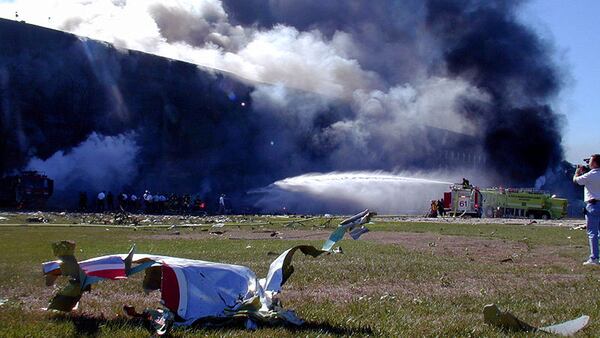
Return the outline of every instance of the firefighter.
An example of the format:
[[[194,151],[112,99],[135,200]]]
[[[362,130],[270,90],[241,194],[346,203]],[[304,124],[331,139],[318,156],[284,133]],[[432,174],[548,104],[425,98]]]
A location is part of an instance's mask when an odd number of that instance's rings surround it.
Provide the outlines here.
[[[464,178],[462,178],[462,182],[463,188],[467,189],[470,188],[470,183],[468,179]]]
[[[127,208],[128,200],[128,196],[125,192],[121,192],[123,193],[119,194],[118,199],[119,208],[123,210],[126,210]]]
[[[221,195],[219,198],[219,205],[218,214],[224,214],[226,213],[225,198],[225,194],[221,194]]]
[[[153,211],[153,197],[149,191],[147,189],[143,195],[143,201],[144,203],[143,208],[145,213],[152,213]]]
[[[437,218],[437,201],[435,200],[431,200],[430,210],[429,217]]]
[[[139,202],[138,198],[135,194],[131,194],[129,197],[129,210],[136,212],[139,210]]]
[[[96,202],[97,212],[103,212],[105,208],[105,204],[106,194],[104,191],[102,191],[98,193]]]
[[[439,216],[441,217],[445,216],[445,209],[442,200],[438,200],[436,203],[437,211]]]

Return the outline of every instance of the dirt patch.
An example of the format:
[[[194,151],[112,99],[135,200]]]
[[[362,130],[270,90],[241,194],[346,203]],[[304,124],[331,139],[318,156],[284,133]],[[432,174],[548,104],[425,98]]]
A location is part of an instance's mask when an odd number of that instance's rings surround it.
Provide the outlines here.
[[[559,256],[561,247],[549,246],[538,246],[531,248],[524,242],[496,239],[488,239],[476,237],[445,235],[438,235],[430,233],[379,232],[371,232],[364,235],[361,240],[373,241],[384,244],[392,244],[399,245],[408,250],[457,258],[464,257],[467,261],[522,266],[540,266],[551,265],[567,267],[572,267],[576,262],[569,258]]]
[[[386,244],[398,245],[407,250],[451,257],[461,257],[469,261],[480,262],[493,262],[511,264],[520,264],[573,263],[569,260],[559,257],[556,250],[546,247],[530,250],[526,243],[516,241],[487,239],[476,237],[441,235],[429,233],[418,233],[387,231],[373,231],[363,235],[360,240]],[[223,228],[210,228],[205,231],[197,230],[193,232],[159,234],[144,236],[154,240],[183,239],[195,240],[215,238],[237,240],[326,240],[331,233],[330,229],[324,230],[318,229],[312,230],[288,229],[270,230],[272,229],[250,230]]]
[[[443,255],[453,257],[464,257],[471,261],[486,262],[498,262],[502,260],[517,256],[524,256],[528,251],[527,244],[518,242],[502,240],[493,240],[474,237],[439,235],[428,233],[381,232],[371,232],[364,235],[362,239],[385,244],[394,244],[399,245],[408,250],[411,250],[430,253],[434,255]]]

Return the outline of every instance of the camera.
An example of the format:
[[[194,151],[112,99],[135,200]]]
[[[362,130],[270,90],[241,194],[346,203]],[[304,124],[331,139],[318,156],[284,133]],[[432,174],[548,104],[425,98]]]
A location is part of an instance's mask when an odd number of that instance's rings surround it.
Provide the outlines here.
[[[590,171],[591,169],[589,165],[590,159],[588,158],[582,160],[587,164],[579,167],[583,169],[581,169],[581,174],[584,174]]]

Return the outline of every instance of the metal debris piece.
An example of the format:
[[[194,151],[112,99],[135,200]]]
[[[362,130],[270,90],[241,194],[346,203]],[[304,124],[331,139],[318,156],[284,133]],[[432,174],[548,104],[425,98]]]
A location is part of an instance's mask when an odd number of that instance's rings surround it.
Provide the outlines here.
[[[502,330],[518,332],[535,332],[539,331],[564,336],[570,336],[581,330],[587,326],[590,316],[584,315],[576,319],[550,326],[542,327],[539,328],[522,321],[512,314],[508,312],[503,312],[494,304],[489,304],[484,307],[483,311],[485,323],[501,328]]]
[[[341,222],[331,235],[324,245],[323,244],[322,250],[331,251],[333,245],[343,238],[344,234],[348,232],[352,234],[356,227],[362,226],[360,229],[364,228],[365,229],[356,231],[354,236],[351,235],[353,239],[357,239],[364,233],[368,232],[368,229],[363,226],[361,225],[368,223],[372,217],[377,214],[368,210],[370,209],[367,209],[362,212],[351,217]]]
[[[283,286],[295,270],[291,261],[297,250],[314,258],[330,251],[307,245],[294,246],[281,254],[270,264],[266,278],[258,279],[255,273],[247,267],[243,266],[172,257],[134,253],[135,246],[126,254],[101,256],[78,262],[74,255],[76,243],[69,241],[63,241],[52,244],[54,254],[59,260],[43,263],[43,270],[48,287],[53,285],[59,275],[70,277],[67,284],[51,300],[47,309],[68,312],[75,308],[84,292],[91,291],[91,286],[103,280],[120,280],[143,271],[145,275],[142,285],[145,292],[160,290],[163,308],[155,310],[146,310],[140,315],[151,324],[153,334],[163,335],[168,333],[171,326],[187,326],[202,320],[243,318],[247,319],[248,328],[253,329],[256,323],[286,323],[300,326],[304,322],[291,311],[282,308],[278,296]],[[345,231],[367,222],[372,214],[367,210],[341,223],[334,233],[341,229]],[[341,239],[331,235],[324,248],[332,241],[331,247]],[[138,316],[134,308],[124,308],[129,315]]]

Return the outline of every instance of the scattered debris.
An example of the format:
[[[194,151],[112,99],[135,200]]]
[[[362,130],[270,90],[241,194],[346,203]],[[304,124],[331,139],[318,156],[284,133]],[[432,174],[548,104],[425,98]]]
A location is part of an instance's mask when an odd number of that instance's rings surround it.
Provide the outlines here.
[[[224,227],[225,224],[223,223],[216,223],[211,226],[214,228],[220,228]]]
[[[48,223],[50,220],[42,216],[35,216],[33,217],[29,217],[25,220],[29,223]]]
[[[0,306],[2,306],[8,302],[8,299],[0,298]]]
[[[511,262],[509,263],[514,263],[514,261],[512,257],[508,257],[510,258],[506,258],[499,261],[502,263],[506,263]]]
[[[585,230],[587,229],[587,225],[585,224],[580,224],[582,225],[577,225],[572,227],[571,230]]]
[[[66,312],[72,311],[77,305],[84,292],[91,291],[92,285],[107,279],[116,280],[125,279],[134,274],[144,272],[143,291],[161,290],[161,309],[146,309],[139,315],[132,306],[125,306],[124,310],[129,316],[142,318],[148,322],[153,334],[166,335],[172,326],[186,326],[204,320],[218,319],[223,321],[246,318],[246,328],[255,329],[258,322],[269,324],[284,323],[299,325],[305,323],[294,312],[283,308],[278,297],[282,287],[294,271],[291,263],[294,254],[299,250],[304,254],[316,257],[331,251],[332,246],[340,240],[346,231],[351,232],[354,228],[367,222],[374,213],[365,210],[340,224],[321,249],[308,245],[297,245],[283,252],[271,263],[266,278],[257,279],[256,274],[247,267],[229,264],[217,263],[181,258],[144,254],[135,254],[135,244],[127,254],[101,256],[78,262],[74,255],[76,242],[64,241],[53,243],[52,247],[54,255],[60,260],[42,263],[47,286],[52,286],[60,275],[69,277],[68,284],[64,287],[51,299],[47,309]]]
[[[522,321],[509,312],[503,312],[494,304],[488,304],[483,308],[484,320],[485,323],[495,326],[507,331],[526,332],[534,332],[539,331],[564,336],[569,336],[574,334],[587,326],[590,316],[584,315],[576,319],[550,326],[542,327],[538,328]]]

